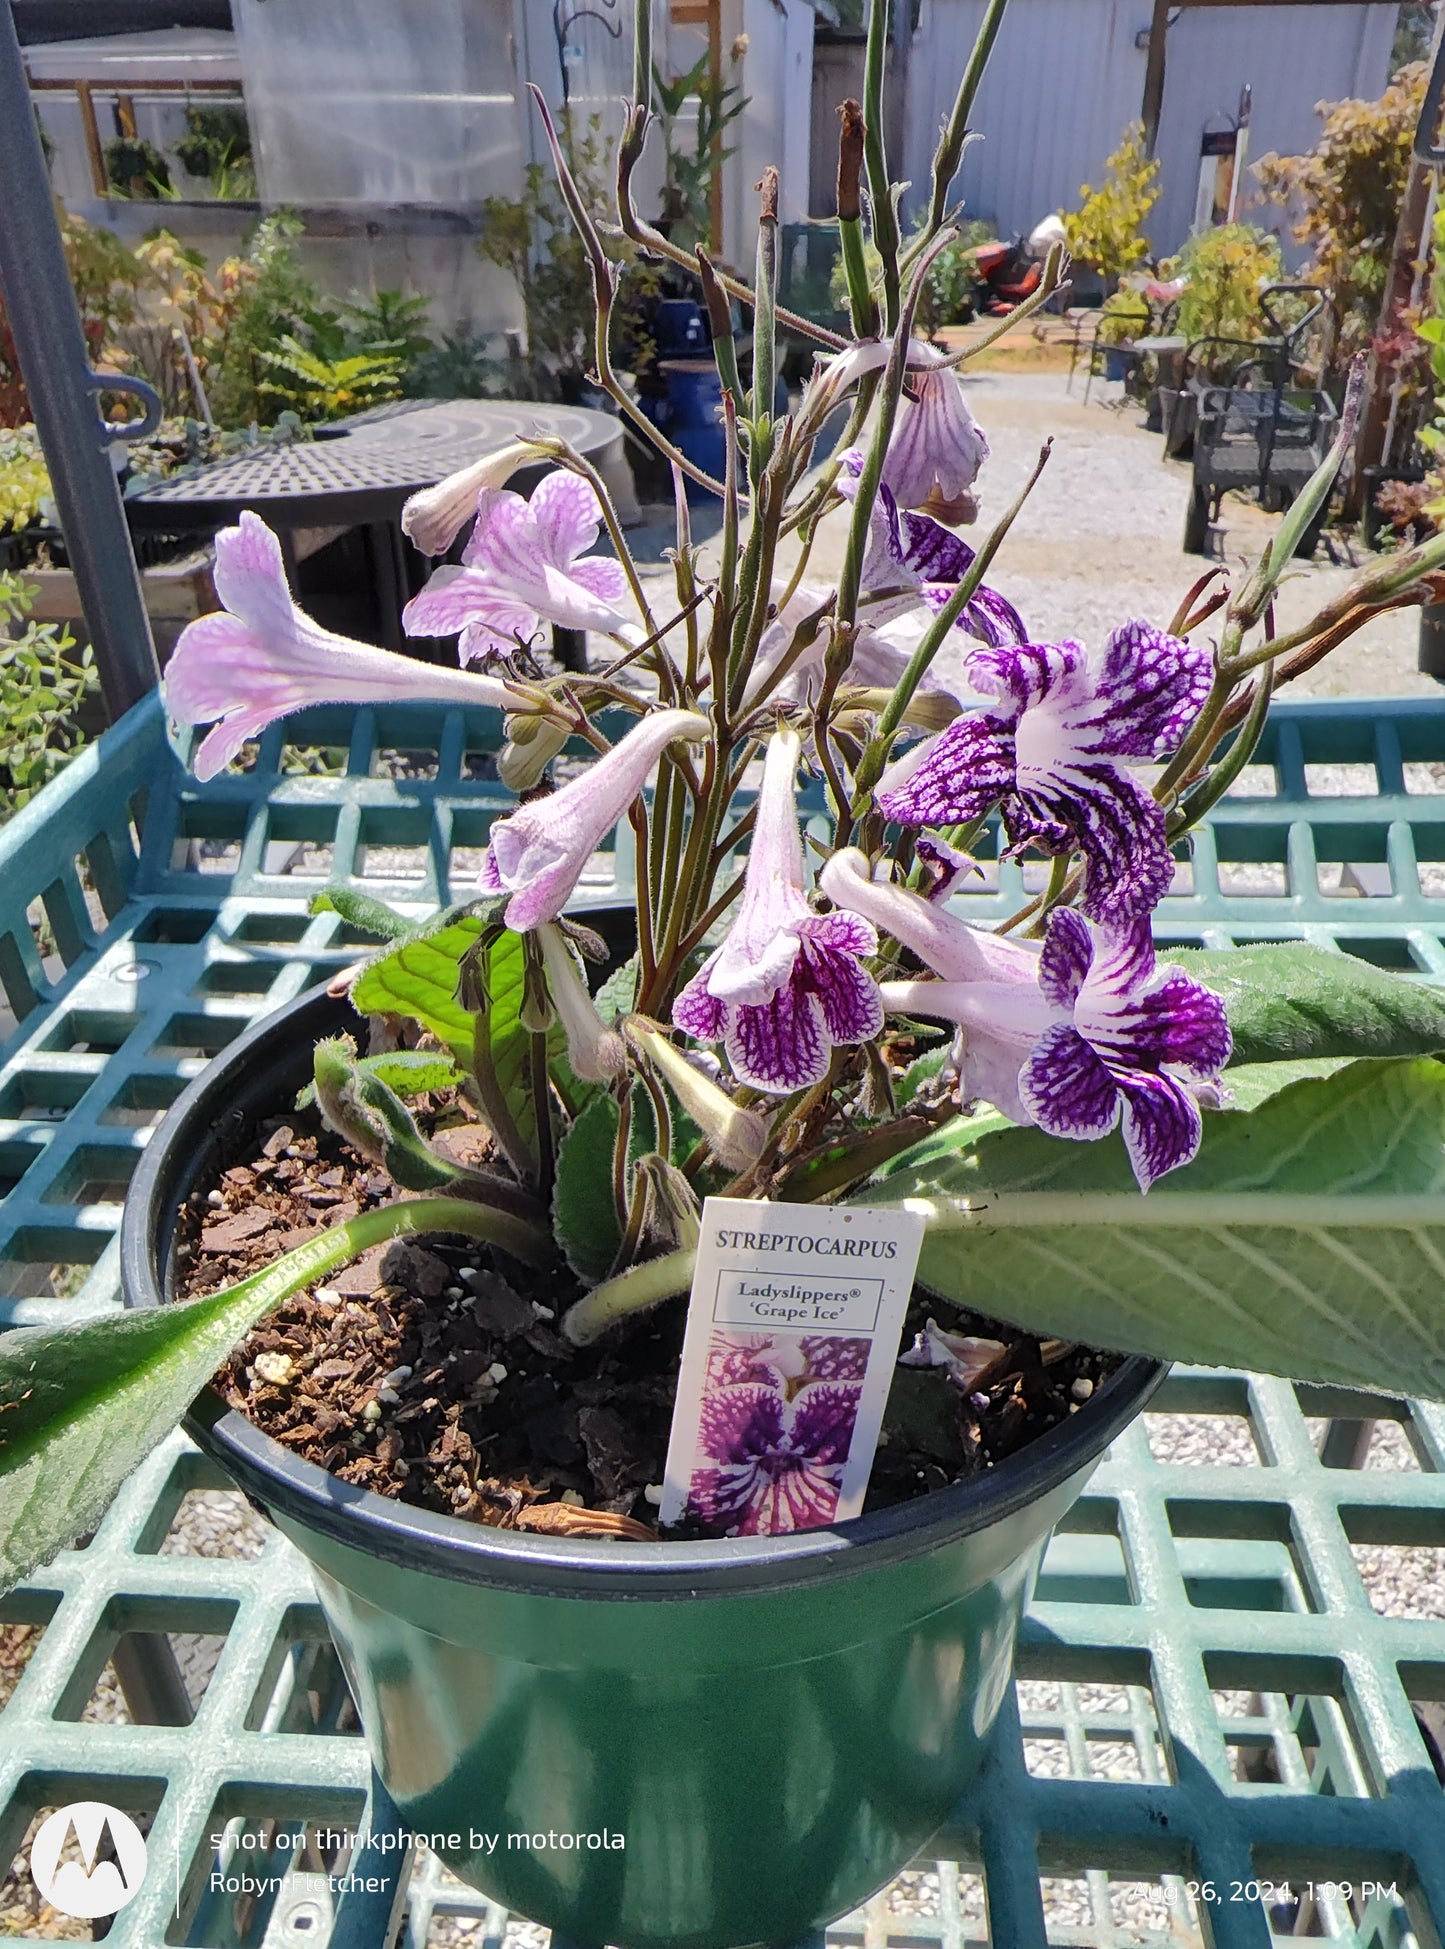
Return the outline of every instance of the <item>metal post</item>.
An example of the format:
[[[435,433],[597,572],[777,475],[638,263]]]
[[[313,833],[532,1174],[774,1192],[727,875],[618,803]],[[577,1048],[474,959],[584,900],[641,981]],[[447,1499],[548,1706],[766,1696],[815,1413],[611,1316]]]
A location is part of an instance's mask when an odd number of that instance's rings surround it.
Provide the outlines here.
[[[0,4],[0,180],[5,184],[6,208],[0,227],[0,287],[47,463],[69,560],[74,572],[107,706],[114,719],[156,687],[158,664],[98,398],[55,217],[51,191],[11,6]]]
[[[1171,0],[1154,0],[1147,44],[1146,69],[1141,116],[1144,126],[1144,146],[1146,155],[1151,158],[1155,155],[1163,104],[1166,72],[1166,44]]]

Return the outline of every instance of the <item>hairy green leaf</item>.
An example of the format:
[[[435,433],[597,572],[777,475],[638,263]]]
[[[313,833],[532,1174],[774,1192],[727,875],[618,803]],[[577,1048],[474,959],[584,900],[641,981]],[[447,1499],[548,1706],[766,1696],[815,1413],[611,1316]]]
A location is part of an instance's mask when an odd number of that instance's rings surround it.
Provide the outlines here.
[[[359,1073],[376,1077],[402,1097],[411,1097],[456,1086],[462,1080],[457,1067],[447,1054],[435,1051],[402,1049],[357,1058],[355,1066]],[[316,1100],[314,1081],[298,1093],[295,1104],[298,1109],[310,1107]]]
[[[1445,1399],[1445,1064],[1419,1060],[1356,1061],[1332,1074],[1292,1081],[1249,1111],[1206,1115],[1204,1142],[1196,1161],[1139,1195],[1118,1133],[1099,1143],[1064,1143],[1035,1130],[951,1126],[894,1160],[854,1202],[920,1201],[930,1220],[918,1276],[939,1295],[1029,1330],[1155,1356]]]
[[[434,925],[397,944],[363,971],[352,992],[352,1001],[360,1012],[394,1014],[416,1021],[444,1043],[462,1069],[471,1072],[475,1054],[473,1017],[458,998],[462,962],[502,910],[500,899],[441,916]],[[524,1144],[534,1144],[537,1121],[529,1087],[530,1032],[521,1023],[525,962],[523,937],[504,928],[484,950],[481,974],[488,997],[488,1047],[490,1064],[502,1096]],[[559,1031],[557,1047],[565,1046]]]
[[[425,927],[384,902],[357,889],[338,886],[325,889],[314,895],[309,905],[309,913],[336,912],[350,925],[376,936],[378,940],[397,942],[412,938],[425,931]]]
[[[1222,950],[1162,950],[1160,958],[1179,965],[1224,998],[1234,1042],[1233,1063],[1244,1064],[1299,1058],[1400,1057],[1445,1051],[1445,987],[1404,980],[1357,958],[1298,941]]]
[[[613,1158],[619,1120],[618,1105],[610,1093],[602,1091],[589,1101],[562,1141],[558,1151],[552,1213],[554,1235],[575,1274],[589,1285],[607,1276],[622,1240],[612,1185]]]
[[[256,1275],[211,1296],[151,1310],[109,1313],[58,1328],[20,1328],[0,1337],[0,1595],[98,1522],[126,1477],[171,1430],[238,1341],[275,1305],[381,1241],[407,1234],[457,1233],[486,1239],[533,1264],[546,1263],[549,1243],[522,1220],[474,1202],[430,1197],[370,1211],[307,1242]]]
[[[452,914],[441,918],[436,926],[401,943],[366,967],[352,989],[352,1003],[363,1014],[391,1014],[418,1022],[447,1046],[463,1067],[469,1066],[472,1052],[472,1018],[457,1000],[461,959],[476,943],[487,921],[481,914]]]

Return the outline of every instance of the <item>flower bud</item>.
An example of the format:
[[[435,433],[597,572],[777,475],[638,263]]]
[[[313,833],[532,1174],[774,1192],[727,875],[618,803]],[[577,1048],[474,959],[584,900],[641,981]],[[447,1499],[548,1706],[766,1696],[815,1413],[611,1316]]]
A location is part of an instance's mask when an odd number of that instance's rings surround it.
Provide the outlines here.
[[[549,763],[563,748],[572,734],[569,727],[544,716],[516,714],[507,719],[507,739],[496,761],[498,777],[507,788],[520,794],[533,788],[539,783]]]
[[[539,456],[533,443],[518,440],[486,456],[407,499],[400,518],[403,531],[423,555],[436,556],[444,554],[467,521],[476,514],[478,497],[484,490],[501,488],[519,468],[537,463]]]
[[[766,1120],[756,1112],[742,1107],[690,1063],[686,1055],[644,1017],[630,1016],[622,1026],[627,1040],[645,1055],[670,1086],[679,1103],[700,1129],[723,1168],[742,1173],[758,1161],[768,1138]]]
[[[700,1209],[696,1192],[679,1169],[660,1153],[646,1153],[636,1160],[635,1169],[647,1196],[646,1229],[655,1238],[674,1248],[696,1250],[700,1239]]]
[[[603,1023],[588,992],[572,950],[558,926],[549,922],[536,930],[551,1000],[567,1037],[568,1059],[575,1074],[583,1081],[601,1082],[622,1073],[626,1066],[626,1050],[621,1035]]]

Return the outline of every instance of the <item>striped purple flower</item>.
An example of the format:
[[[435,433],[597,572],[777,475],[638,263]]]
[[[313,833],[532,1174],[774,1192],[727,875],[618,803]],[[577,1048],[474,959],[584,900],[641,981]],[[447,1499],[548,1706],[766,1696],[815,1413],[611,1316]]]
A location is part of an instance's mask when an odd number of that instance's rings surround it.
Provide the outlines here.
[[[876,1035],[883,1021],[877,986],[861,963],[877,949],[876,933],[866,921],[850,913],[814,913],[804,892],[803,853],[794,797],[801,742],[795,731],[780,730],[769,741],[742,897],[727,939],[674,1001],[671,1020],[686,1033],[702,1041],[723,1042],[736,1079],[769,1093],[786,1094],[811,1085],[825,1076],[833,1045],[859,1043]]]
[[[1173,871],[1163,808],[1120,761],[1156,759],[1175,747],[1202,707],[1213,678],[1213,653],[1134,620],[1114,631],[1096,670],[1077,641],[1051,645],[1003,644],[979,649],[966,658],[966,674],[976,690],[997,699],[991,709],[968,713],[906,754],[881,780],[876,802],[887,817],[910,826],[949,826],[972,821],[999,805],[1011,854],[1034,845],[1048,855],[1082,852],[1086,871],[1082,907],[1092,918],[1117,922],[1151,910],[1169,887]]]
[[[866,1338],[718,1333],[710,1345],[706,1392],[698,1431],[698,1458],[688,1486],[687,1516],[723,1535],[774,1534],[824,1526],[834,1518],[861,1400],[861,1385],[871,1345]]]
[[[879,623],[921,602],[937,611],[943,607],[976,558],[974,549],[927,514],[901,509],[887,483],[880,486],[870,517],[869,536],[860,578],[866,615]],[[1015,606],[998,591],[980,584],[954,626],[990,647],[1027,642],[1027,630]],[[861,450],[845,452],[836,486],[846,499],[855,497],[863,460]]]
[[[884,984],[883,995],[888,1010],[945,1019],[959,1027],[965,1062],[988,1079],[987,1099],[1015,1120],[1071,1140],[1099,1140],[1121,1123],[1127,1155],[1141,1190],[1195,1157],[1203,1125],[1195,1085],[1211,1083],[1228,1062],[1232,1046],[1224,1002],[1177,966],[1157,966],[1148,920],[1141,916],[1120,927],[1099,927],[1071,908],[1053,910],[1032,979],[912,981]]]

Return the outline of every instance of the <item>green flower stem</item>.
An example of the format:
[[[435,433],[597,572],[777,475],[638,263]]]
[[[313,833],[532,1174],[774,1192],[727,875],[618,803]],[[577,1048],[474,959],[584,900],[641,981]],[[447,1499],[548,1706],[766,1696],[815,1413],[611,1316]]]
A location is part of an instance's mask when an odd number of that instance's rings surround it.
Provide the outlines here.
[[[854,338],[861,339],[875,336],[878,329],[878,314],[868,280],[862,218],[861,179],[865,163],[866,140],[863,114],[860,104],[850,97],[840,105],[840,134],[836,202],[841,249]]]
[[[576,1346],[589,1345],[611,1326],[654,1307],[666,1299],[688,1290],[696,1261],[696,1253],[686,1249],[645,1261],[602,1283],[574,1305],[561,1321],[563,1336]]]
[[[867,551],[871,515],[877,496],[904,386],[914,317],[929,266],[954,233],[942,234],[920,259],[894,330],[889,355],[877,396],[877,419],[856,490],[837,594],[836,614],[839,624],[850,624],[856,620],[862,568]]]
[[[1153,795],[1160,803],[1169,803],[1179,785],[1214,746],[1224,729],[1224,715],[1235,686],[1235,675],[1224,668],[1222,659],[1217,659],[1215,675],[1209,692],[1198,716],[1153,788]]]
[[[1039,457],[1019,496],[991,531],[957,588],[923,635],[861,759],[855,777],[854,817],[862,816],[869,795],[886,765],[891,742],[924,675],[985,575],[1005,537],[1033,489],[1051,453],[1052,439],[1041,448]]]
[[[458,1234],[481,1240],[540,1270],[553,1262],[554,1250],[547,1233],[509,1213],[473,1200],[450,1197],[424,1197],[385,1205],[324,1231],[247,1278],[191,1304],[213,1308],[252,1292],[258,1300],[257,1319],[264,1311],[352,1261],[376,1245],[407,1236]]]
[[[864,154],[869,193],[874,244],[881,257],[885,328],[890,334],[899,328],[900,314],[899,232],[884,139],[884,77],[892,17],[892,0],[870,0],[865,59],[864,90]]]
[[[527,84],[541,116],[563,199],[586,252],[592,277],[596,315],[594,349],[599,383],[642,437],[687,476],[717,494],[724,492],[722,484],[698,467],[654,426],[617,378],[611,359],[610,334],[614,292],[613,269],[600,240],[597,228],[580,195],[564,155],[551,114],[539,89],[532,83]]]
[[[878,316],[868,281],[864,238],[861,218],[839,221],[841,256],[849,299],[851,321],[856,336],[862,339],[876,335],[878,327]]]
[[[631,95],[633,110],[641,112],[643,134],[650,111],[652,87],[653,33],[652,9],[654,0],[636,0],[634,11],[633,77]]]
[[[707,252],[699,245],[697,252],[700,279],[704,290],[713,355],[723,389],[731,395],[740,415],[747,411],[738,368],[730,304]],[[775,292],[770,301],[775,305]]]
[[[1284,573],[1303,534],[1328,499],[1346,454],[1352,447],[1364,393],[1366,355],[1359,354],[1352,365],[1335,441],[1317,470],[1290,505],[1247,586],[1231,608],[1230,619],[1237,629],[1227,659],[1223,642],[1220,657],[1221,667],[1229,667],[1241,636],[1258,622]]]
[[[932,164],[932,190],[927,224],[916,249],[929,242],[945,223],[949,193],[968,139],[968,122],[977,92],[1002,23],[1007,0],[990,0],[982,20],[948,120],[942,133]]]
[[[1273,689],[1276,664],[1272,659],[1264,665],[1246,718],[1229,750],[1183,804],[1175,821],[1170,822],[1170,839],[1195,825],[1225,795],[1253,755],[1265,725]]]
[[[776,370],[776,323],[778,171],[770,165],[763,172],[756,258],[752,401],[751,406],[752,427],[749,445],[749,471],[751,484],[756,492],[772,452],[773,438],[772,420]]]

